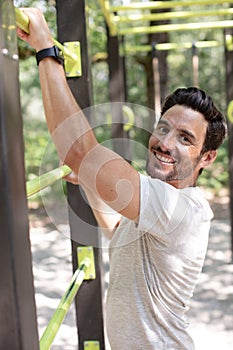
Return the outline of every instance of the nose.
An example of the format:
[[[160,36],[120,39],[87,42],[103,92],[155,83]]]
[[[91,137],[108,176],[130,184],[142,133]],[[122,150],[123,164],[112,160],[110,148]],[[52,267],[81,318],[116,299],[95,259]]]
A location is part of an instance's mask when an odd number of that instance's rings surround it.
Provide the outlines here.
[[[162,135],[159,135],[159,145],[160,147],[164,152],[172,150],[176,147],[176,137],[175,133],[171,130],[170,131]]]

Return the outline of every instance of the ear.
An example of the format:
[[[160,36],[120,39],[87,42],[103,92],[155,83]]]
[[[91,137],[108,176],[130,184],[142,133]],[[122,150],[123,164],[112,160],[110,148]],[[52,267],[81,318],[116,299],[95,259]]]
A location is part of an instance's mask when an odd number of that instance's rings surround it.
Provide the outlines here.
[[[201,167],[204,168],[205,168],[211,165],[215,160],[217,156],[217,150],[210,150],[212,151],[208,151],[203,154],[201,161]]]

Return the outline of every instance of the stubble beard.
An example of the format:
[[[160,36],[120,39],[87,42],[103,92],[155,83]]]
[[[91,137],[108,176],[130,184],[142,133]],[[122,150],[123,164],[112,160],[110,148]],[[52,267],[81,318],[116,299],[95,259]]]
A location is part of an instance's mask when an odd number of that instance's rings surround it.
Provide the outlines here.
[[[146,167],[147,174],[151,177],[165,182],[178,181],[186,180],[189,176],[191,180],[192,178],[192,184],[189,185],[191,185],[195,184],[197,179],[194,178],[193,173],[194,175],[194,170],[200,160],[201,156],[197,157],[193,163],[193,164],[189,161],[188,161],[182,165],[178,171],[176,165],[170,172],[166,172],[159,168],[155,164],[151,163],[149,159],[147,160]]]
[[[147,160],[146,167],[147,174],[152,178],[158,179],[165,182],[178,179],[178,174],[176,170],[172,170],[169,172],[165,172],[161,169],[158,168],[151,164],[149,160]]]

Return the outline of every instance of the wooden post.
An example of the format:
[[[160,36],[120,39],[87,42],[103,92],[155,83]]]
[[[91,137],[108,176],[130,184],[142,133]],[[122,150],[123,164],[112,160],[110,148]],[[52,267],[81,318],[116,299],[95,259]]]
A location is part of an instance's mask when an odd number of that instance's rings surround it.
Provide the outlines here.
[[[229,41],[231,42],[233,37],[233,28],[229,28],[225,30],[225,53],[226,75],[226,83],[227,105],[229,106],[230,102],[233,101],[233,85],[232,81],[233,73],[233,48],[232,44],[229,45]],[[232,117],[230,122],[228,117],[228,124],[229,146],[229,182],[230,204],[231,227],[231,242],[232,262],[233,260],[233,128]],[[227,40],[227,36],[230,40]]]
[[[129,149],[126,146],[127,139],[127,135],[124,131],[123,126],[124,123],[123,116],[122,104],[126,101],[126,83],[125,62],[125,58],[121,56],[119,51],[120,43],[118,36],[111,36],[109,32],[109,28],[107,26],[107,48],[108,56],[109,78],[109,89],[110,101],[113,102],[111,110],[112,114],[112,135],[114,150],[123,157],[129,159],[130,155],[125,152]]]
[[[102,250],[96,247],[100,247],[100,238],[98,232],[97,225],[91,209],[83,198],[79,187],[68,183],[69,216],[71,232],[73,256],[73,269],[76,270],[77,266],[77,246],[86,245],[90,245],[94,246],[96,273],[96,279],[84,282],[77,295],[76,300],[76,308],[79,348],[84,350],[84,341],[89,341],[94,340],[99,342],[101,350],[105,350],[102,302],[102,280],[101,276],[102,262]],[[69,78],[68,83],[73,93],[81,108],[86,108],[92,105],[91,73],[89,63],[86,19],[85,6],[85,0],[56,0],[57,11],[58,37],[60,42],[79,41],[81,45],[82,72],[82,76],[77,78]]]
[[[39,350],[37,327],[32,268],[32,261],[29,237],[28,213],[26,200],[22,127],[22,121],[20,107],[18,76],[18,65],[17,38],[15,30],[15,19],[12,1],[6,0],[0,2],[0,45],[1,49],[0,56],[0,177],[0,225],[1,229],[0,258],[0,274],[1,278],[0,301],[0,348],[15,350]]]

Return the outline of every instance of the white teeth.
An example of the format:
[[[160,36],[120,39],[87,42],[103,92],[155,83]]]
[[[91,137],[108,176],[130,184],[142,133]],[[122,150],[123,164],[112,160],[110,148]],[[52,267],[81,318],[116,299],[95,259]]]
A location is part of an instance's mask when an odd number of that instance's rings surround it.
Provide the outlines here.
[[[172,163],[174,162],[170,159],[160,155],[156,153],[155,155],[160,161],[168,163]]]

